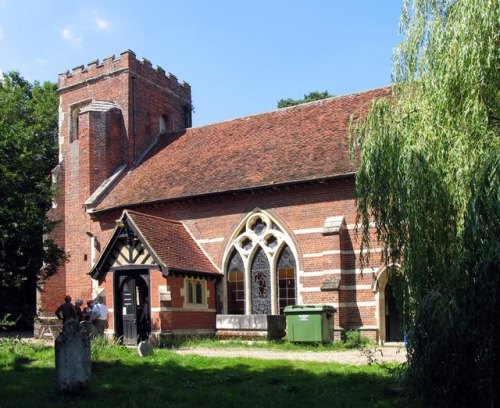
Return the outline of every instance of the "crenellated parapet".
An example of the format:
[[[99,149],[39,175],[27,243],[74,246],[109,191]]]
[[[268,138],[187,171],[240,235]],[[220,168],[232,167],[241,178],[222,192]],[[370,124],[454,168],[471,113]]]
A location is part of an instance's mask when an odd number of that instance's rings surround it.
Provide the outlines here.
[[[188,100],[191,98],[191,89],[189,83],[182,81],[180,83],[176,76],[166,71],[162,68],[158,66],[153,66],[151,62],[145,58],[141,59],[137,59],[136,54],[130,50],[125,50],[117,57],[113,55],[105,57],[102,61],[96,60],[89,62],[86,66],[82,65],[75,67],[71,70],[59,74],[58,83],[58,87],[60,92],[97,81],[110,76],[118,75],[124,72],[130,72],[132,76],[136,75],[144,79],[149,81],[162,88],[168,89],[178,95]]]

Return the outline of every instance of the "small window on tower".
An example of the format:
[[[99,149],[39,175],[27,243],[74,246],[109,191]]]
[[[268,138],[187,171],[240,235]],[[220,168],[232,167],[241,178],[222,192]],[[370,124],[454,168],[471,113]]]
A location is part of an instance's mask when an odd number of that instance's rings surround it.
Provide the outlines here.
[[[167,126],[168,120],[166,115],[163,115],[159,120],[159,133],[165,133],[167,130]]]
[[[70,127],[69,131],[70,143],[78,139],[80,129],[79,128],[79,116],[82,109],[84,107],[90,103],[90,101],[84,101],[86,102],[81,102],[70,107]]]
[[[184,124],[185,128],[190,128],[192,125],[192,114],[193,108],[191,104],[188,104],[184,106]]]
[[[81,108],[82,107],[76,106],[78,107],[74,107],[71,111],[70,126],[70,142],[72,142],[78,139],[79,122],[79,118],[78,118]]]

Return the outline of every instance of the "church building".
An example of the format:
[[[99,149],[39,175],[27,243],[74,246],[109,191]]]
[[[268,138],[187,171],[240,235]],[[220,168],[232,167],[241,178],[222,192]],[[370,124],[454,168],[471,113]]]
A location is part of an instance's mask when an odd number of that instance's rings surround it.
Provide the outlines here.
[[[360,266],[360,234],[356,232],[355,166],[349,159],[349,117],[363,115],[374,98],[387,96],[391,90],[385,88],[336,97],[205,126],[192,127],[191,88],[187,83],[129,51],[81,66],[59,75],[59,163],[52,175],[58,191],[49,217],[59,222],[51,235],[68,255],[68,260],[37,294],[38,319],[35,332],[54,325],[54,311],[66,294],[85,300],[103,296],[109,309],[107,332],[132,345],[149,333],[164,336],[221,336],[233,334],[266,335],[265,317],[282,315],[286,305],[326,305],[335,307],[334,324],[336,339],[343,330],[360,329],[364,335],[381,342],[400,340],[399,320],[388,280],[390,267],[380,263],[380,246],[374,238],[369,265]]]

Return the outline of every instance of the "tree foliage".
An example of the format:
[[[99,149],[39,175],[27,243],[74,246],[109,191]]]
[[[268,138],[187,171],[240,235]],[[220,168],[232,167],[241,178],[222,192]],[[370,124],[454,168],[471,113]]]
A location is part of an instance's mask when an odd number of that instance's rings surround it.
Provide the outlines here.
[[[277,106],[279,109],[283,108],[297,105],[314,101],[323,99],[328,98],[333,96],[327,91],[319,92],[317,91],[313,91],[305,95],[303,99],[291,99],[293,98],[282,99],[278,101]]]
[[[352,146],[361,146],[360,165],[356,179],[358,212],[363,232],[363,250],[369,246],[370,222],[375,222],[377,236],[384,247],[383,262],[401,264],[401,275],[406,283],[405,317],[410,343],[407,375],[410,385],[427,406],[500,406],[500,206],[500,3],[496,0],[404,0],[401,27],[405,38],[395,53],[392,97],[374,101],[366,118],[352,120]]]
[[[40,277],[39,271],[44,261],[50,266],[45,269],[45,275],[54,273],[55,268],[62,258],[62,251],[51,241],[42,239],[52,227],[46,216],[50,206],[53,193],[50,180],[51,169],[57,164],[57,121],[58,99],[55,85],[48,82],[31,84],[15,72],[9,72],[0,81],[0,299],[0,316],[9,313],[17,320],[21,314],[26,318],[33,314],[36,286]]]

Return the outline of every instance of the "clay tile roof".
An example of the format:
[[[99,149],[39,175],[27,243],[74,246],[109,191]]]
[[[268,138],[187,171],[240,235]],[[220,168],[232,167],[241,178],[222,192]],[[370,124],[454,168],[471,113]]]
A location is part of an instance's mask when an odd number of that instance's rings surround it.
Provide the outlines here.
[[[349,144],[348,129],[351,114],[362,115],[372,99],[389,95],[390,88],[381,88],[365,92],[332,98],[211,125],[188,129],[181,134],[166,136],[157,149],[137,167],[124,176],[94,210],[99,211],[147,203],[275,185],[336,177],[353,173],[355,169],[349,159]]]
[[[126,211],[126,213],[149,247],[155,254],[162,265],[166,266],[168,270],[178,271],[195,272],[212,275],[220,273],[196,243],[187,230],[184,225],[180,222],[157,217],[132,211]]]

